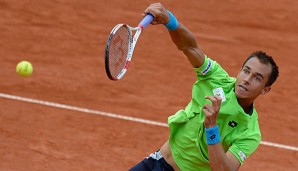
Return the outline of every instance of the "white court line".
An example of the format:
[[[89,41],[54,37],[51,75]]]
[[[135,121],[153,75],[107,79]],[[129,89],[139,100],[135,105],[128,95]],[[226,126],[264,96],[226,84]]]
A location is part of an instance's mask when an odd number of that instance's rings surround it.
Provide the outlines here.
[[[82,112],[91,114],[95,114],[105,116],[119,119],[132,121],[142,123],[153,125],[161,126],[163,127],[167,127],[169,126],[165,123],[154,121],[144,119],[116,114],[105,112],[93,110],[72,106],[61,104],[45,101],[28,98],[12,95],[0,93],[0,97],[10,99],[22,101],[32,103],[58,108],[65,109]],[[274,143],[265,141],[261,141],[261,144],[267,146],[279,148],[294,151],[298,151],[298,147],[285,145],[281,144]]]

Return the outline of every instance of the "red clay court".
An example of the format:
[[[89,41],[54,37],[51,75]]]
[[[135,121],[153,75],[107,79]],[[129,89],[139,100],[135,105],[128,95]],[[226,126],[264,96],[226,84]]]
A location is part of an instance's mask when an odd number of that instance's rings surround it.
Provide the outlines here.
[[[128,72],[122,80],[116,82],[108,79],[104,67],[104,47],[111,29],[118,23],[126,23],[133,26],[137,25],[142,18],[142,13],[152,1],[115,0],[103,1],[57,0],[49,1],[27,0],[22,1],[10,0],[1,0],[0,5],[1,68],[0,85],[0,171],[69,171],[106,170],[117,171],[126,170],[160,147],[168,137],[169,130],[166,126],[168,116],[185,107],[191,98],[191,89],[196,77],[186,58],[172,43],[166,29],[162,26],[148,26],[140,37]],[[298,70],[297,66],[298,22],[298,2],[293,0],[261,1],[207,1],[189,0],[187,1],[160,1],[177,16],[176,17],[194,33],[202,50],[209,56],[219,62],[232,76],[236,76],[244,60],[252,51],[263,50],[274,57],[280,68],[280,76],[269,94],[262,96],[256,101],[263,138],[258,150],[244,163],[240,170],[245,171],[298,171],[298,141],[297,94]],[[15,71],[16,64],[22,60],[28,60],[34,65],[34,72],[31,77],[23,78],[17,75]]]

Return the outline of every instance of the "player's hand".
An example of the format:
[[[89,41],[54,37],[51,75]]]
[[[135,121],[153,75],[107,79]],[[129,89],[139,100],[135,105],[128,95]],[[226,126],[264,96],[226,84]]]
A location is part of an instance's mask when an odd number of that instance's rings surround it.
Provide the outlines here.
[[[150,5],[144,12],[143,16],[144,16],[148,13],[150,13],[154,16],[154,20],[150,23],[154,25],[159,24],[166,24],[168,23],[170,19],[168,14],[166,10],[161,3],[154,3]]]
[[[210,128],[216,126],[216,121],[221,104],[222,100],[219,96],[206,96],[205,98],[211,101],[213,103],[211,104],[205,104],[203,110],[204,113],[206,117],[205,116],[204,124],[206,128]]]

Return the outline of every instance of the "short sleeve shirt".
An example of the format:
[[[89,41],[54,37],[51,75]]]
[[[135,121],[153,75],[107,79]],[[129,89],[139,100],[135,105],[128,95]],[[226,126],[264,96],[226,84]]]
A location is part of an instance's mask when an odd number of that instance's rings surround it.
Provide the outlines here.
[[[251,115],[246,114],[238,103],[237,98],[234,91],[234,87],[236,79],[229,76],[225,70],[216,62],[205,56],[205,60],[202,66],[198,68],[194,68],[198,80],[194,83],[192,91],[192,99],[184,110],[180,110],[168,118],[168,122],[170,129],[170,136],[169,141],[173,157],[176,163],[181,170],[193,171],[202,170],[210,170],[208,150],[204,128],[204,122],[205,116],[202,110],[204,105],[211,102],[205,99],[205,96],[210,95],[212,96],[217,95],[222,98],[222,104],[217,118],[217,122],[221,138],[221,143],[225,152],[230,151],[238,159],[241,164],[256,150],[261,140],[261,135],[258,122],[258,116],[254,107]]]

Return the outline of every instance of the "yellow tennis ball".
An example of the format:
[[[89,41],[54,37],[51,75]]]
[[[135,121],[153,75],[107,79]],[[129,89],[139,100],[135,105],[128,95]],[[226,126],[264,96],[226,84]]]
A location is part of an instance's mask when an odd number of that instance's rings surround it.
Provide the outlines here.
[[[31,63],[27,61],[22,61],[18,63],[16,67],[16,72],[20,75],[24,77],[26,77],[31,75],[33,71],[33,68]]]

